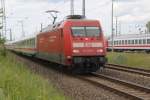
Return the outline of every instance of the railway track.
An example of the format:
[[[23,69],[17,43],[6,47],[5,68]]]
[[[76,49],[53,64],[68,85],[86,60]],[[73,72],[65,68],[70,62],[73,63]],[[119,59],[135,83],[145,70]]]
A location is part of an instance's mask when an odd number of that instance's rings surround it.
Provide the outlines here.
[[[145,76],[150,77],[150,70],[148,70],[137,68],[133,68],[125,66],[118,65],[112,64],[108,64],[104,66],[108,69],[111,69],[121,71],[132,73],[141,75]]]
[[[97,86],[99,86],[105,89],[113,92],[120,96],[123,96],[130,99],[135,100],[150,100],[150,90],[149,88],[134,84],[135,83],[132,83],[124,81],[110,77],[94,73],[92,75],[88,76],[78,76],[80,77],[76,76],[79,78]],[[37,61],[34,61],[33,59],[33,61],[37,63]],[[39,62],[40,64],[40,61]]]
[[[124,98],[126,98],[134,100],[150,100],[150,88],[139,85],[138,85],[134,83],[129,82],[115,78],[114,78],[100,74],[93,73],[92,75],[88,76],[79,76],[79,78],[80,78],[97,86],[101,87],[105,89],[113,92],[119,95],[124,96],[126,97]]]

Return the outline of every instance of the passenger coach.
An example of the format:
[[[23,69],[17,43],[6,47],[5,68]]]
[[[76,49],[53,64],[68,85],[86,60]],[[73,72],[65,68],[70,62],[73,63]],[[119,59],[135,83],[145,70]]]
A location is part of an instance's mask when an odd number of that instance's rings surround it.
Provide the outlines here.
[[[114,44],[113,42],[114,46],[114,50],[117,51],[143,51],[150,52],[150,34],[123,34],[125,35],[120,35],[114,36]],[[111,50],[112,48],[112,38],[109,38],[108,41],[108,50]]]

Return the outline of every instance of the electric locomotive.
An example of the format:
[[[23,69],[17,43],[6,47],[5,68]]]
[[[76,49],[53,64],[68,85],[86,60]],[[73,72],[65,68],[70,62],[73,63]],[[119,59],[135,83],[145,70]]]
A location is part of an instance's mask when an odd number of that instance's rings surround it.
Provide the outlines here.
[[[62,22],[47,26],[46,28],[41,29],[41,32],[36,36],[29,39],[26,39],[22,41],[29,40],[31,41],[29,42],[21,43],[23,42],[19,41],[12,44],[15,45],[15,49],[12,50],[17,50],[17,52],[23,52],[29,55],[30,54],[35,57],[46,60],[48,61],[57,63],[70,70],[73,72],[78,73],[83,73],[96,72],[100,67],[104,67],[105,64],[107,60],[106,59],[106,49],[105,40],[101,26],[98,20],[89,20],[84,18],[84,17],[77,15],[69,16],[64,20]],[[30,46],[30,50],[29,47],[27,45],[31,45]],[[31,50],[30,52],[28,51]]]

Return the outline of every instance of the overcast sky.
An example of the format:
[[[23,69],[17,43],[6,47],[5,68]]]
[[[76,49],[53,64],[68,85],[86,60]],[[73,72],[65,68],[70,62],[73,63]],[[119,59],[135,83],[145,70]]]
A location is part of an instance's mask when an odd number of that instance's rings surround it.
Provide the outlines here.
[[[26,35],[27,36],[33,34],[40,29],[40,23],[43,23],[44,25],[45,26],[51,23],[51,19],[50,15],[46,14],[45,11],[47,10],[54,9],[60,11],[58,21],[62,20],[66,15],[70,14],[70,0],[6,0],[6,8],[7,24],[7,28],[12,28],[12,32],[15,34],[16,38],[20,38],[22,34],[21,31],[21,25],[18,21],[23,20],[24,22],[24,28]],[[118,18],[121,28],[120,28],[122,33],[127,33],[131,32],[136,33],[137,31],[135,27],[138,25],[144,25],[149,19],[150,21],[150,0],[114,0],[117,1],[113,4],[115,5],[114,10],[114,16],[118,16]],[[111,31],[111,0],[86,0],[86,14],[87,18],[92,19],[99,19],[102,24],[103,30],[105,34],[106,35],[110,35]],[[74,0],[75,2],[75,14],[81,14],[82,12],[82,0]]]

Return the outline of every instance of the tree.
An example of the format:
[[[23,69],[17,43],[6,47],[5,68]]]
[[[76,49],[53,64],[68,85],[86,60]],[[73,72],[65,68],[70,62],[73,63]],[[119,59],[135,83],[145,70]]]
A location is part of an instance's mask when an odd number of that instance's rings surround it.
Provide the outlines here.
[[[5,42],[5,38],[0,38],[0,45],[3,45]]]
[[[0,38],[0,54],[4,56],[6,56],[6,52],[5,43],[6,42],[5,38]]]

